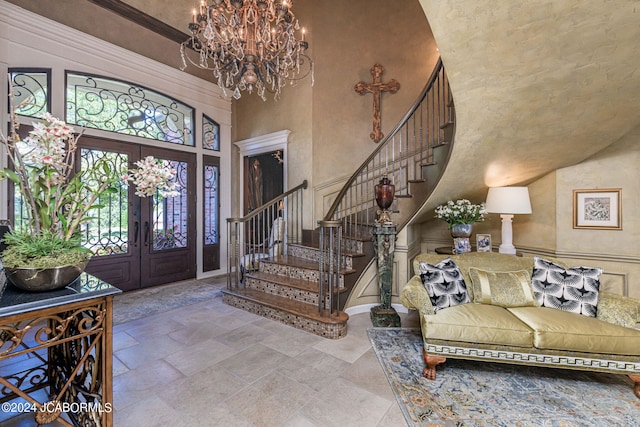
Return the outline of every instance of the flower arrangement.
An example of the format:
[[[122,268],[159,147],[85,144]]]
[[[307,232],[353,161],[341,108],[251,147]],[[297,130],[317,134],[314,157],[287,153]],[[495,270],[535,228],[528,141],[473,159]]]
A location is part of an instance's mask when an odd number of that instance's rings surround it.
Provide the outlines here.
[[[33,123],[33,129],[23,141],[18,135],[19,126],[16,113],[11,111],[11,131],[8,138],[0,132],[0,141],[5,147],[12,167],[0,171],[0,179],[10,179],[18,189],[24,204],[27,216],[27,229],[15,230],[4,237],[7,248],[3,254],[3,266],[12,268],[19,267],[48,268],[87,261],[91,254],[89,250],[81,247],[79,229],[80,225],[91,219],[91,211],[102,207],[100,198],[104,195],[116,192],[118,187],[131,181],[136,185],[136,194],[141,197],[153,196],[158,190],[164,196],[177,196],[176,183],[172,181],[176,172],[166,162],[150,157],[136,163],[137,167],[124,176],[119,176],[119,172],[114,170],[105,157],[98,158],[91,166],[78,171],[74,170],[78,140],[83,132],[76,134],[75,129],[48,113],[44,114],[40,123]]]
[[[140,197],[148,197],[152,196],[157,192],[164,197],[172,197],[176,196],[180,193],[176,190],[178,186],[176,182],[172,181],[176,174],[176,171],[163,162],[159,161],[152,156],[148,156],[143,159],[135,162],[137,168],[122,176],[122,180],[126,183],[133,182],[136,188],[136,195]]]
[[[456,225],[463,224],[472,224],[472,223],[484,220],[484,214],[486,213],[484,203],[476,205],[465,199],[461,199],[456,201],[449,201],[445,204],[438,206],[435,211],[435,217],[439,219],[443,220],[449,224],[449,229]]]

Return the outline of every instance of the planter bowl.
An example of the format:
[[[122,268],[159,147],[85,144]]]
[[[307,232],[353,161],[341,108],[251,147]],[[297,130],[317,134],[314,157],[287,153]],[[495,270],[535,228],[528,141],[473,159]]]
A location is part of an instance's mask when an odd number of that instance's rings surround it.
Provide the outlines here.
[[[19,267],[13,268],[4,267],[8,279],[18,288],[22,290],[33,292],[51,291],[63,288],[77,279],[84,270],[88,262],[82,262],[75,264],[45,269],[39,268],[23,268]]]

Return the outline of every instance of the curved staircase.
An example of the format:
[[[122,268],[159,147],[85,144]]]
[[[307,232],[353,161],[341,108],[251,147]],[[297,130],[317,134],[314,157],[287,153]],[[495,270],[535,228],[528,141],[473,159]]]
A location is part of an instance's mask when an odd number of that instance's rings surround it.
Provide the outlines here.
[[[455,131],[455,110],[444,68],[439,60],[427,84],[413,106],[389,135],[383,139],[369,157],[354,173],[341,190],[317,229],[310,233],[303,233],[301,227],[302,189],[306,188],[306,182],[267,203],[246,217],[228,219],[228,287],[223,292],[224,303],[264,316],[327,338],[341,338],[346,336],[348,316],[343,309],[349,295],[364,270],[373,260],[374,252],[370,233],[378,210],[374,197],[374,188],[383,174],[387,174],[396,187],[396,198],[393,205],[393,219],[400,231],[425,202],[435,187],[448,161]],[[255,233],[247,230],[260,229],[259,237],[263,238],[273,232],[268,227],[278,215],[286,220],[287,229],[281,254],[258,257],[252,251],[261,239],[254,237]],[[241,259],[250,259],[255,271],[242,271]],[[303,241],[302,235],[311,236]]]

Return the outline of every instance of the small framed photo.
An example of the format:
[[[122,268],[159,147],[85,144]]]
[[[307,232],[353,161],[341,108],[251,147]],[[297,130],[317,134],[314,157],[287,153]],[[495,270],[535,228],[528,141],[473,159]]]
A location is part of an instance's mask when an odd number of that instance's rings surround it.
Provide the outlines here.
[[[491,235],[489,234],[476,234],[476,241],[477,251],[480,252],[491,252],[492,248]]]
[[[469,238],[463,237],[459,238],[454,238],[454,250],[455,254],[460,254],[467,253],[471,252],[471,247],[470,243]]]
[[[573,190],[573,214],[574,218],[573,228],[594,229],[621,230],[622,224],[621,189],[601,189]]]

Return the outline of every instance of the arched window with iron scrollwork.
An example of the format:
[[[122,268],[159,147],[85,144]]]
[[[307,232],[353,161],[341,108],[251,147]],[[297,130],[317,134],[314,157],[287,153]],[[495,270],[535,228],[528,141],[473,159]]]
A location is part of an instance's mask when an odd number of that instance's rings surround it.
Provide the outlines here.
[[[71,124],[97,129],[189,146],[194,146],[194,109],[168,96],[138,85],[117,80],[93,75],[77,73],[66,71],[66,121]]]

